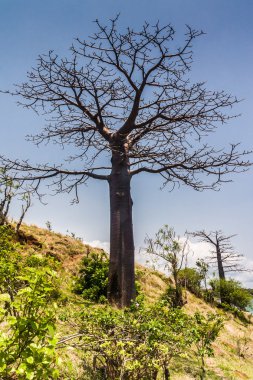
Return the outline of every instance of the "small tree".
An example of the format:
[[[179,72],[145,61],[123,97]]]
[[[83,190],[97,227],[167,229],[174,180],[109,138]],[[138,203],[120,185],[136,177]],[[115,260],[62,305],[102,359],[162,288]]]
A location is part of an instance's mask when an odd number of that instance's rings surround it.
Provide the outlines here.
[[[55,308],[53,304],[55,292],[57,285],[56,274],[49,265],[50,261],[46,259],[37,261],[35,256],[29,252],[24,255],[21,252],[20,245],[15,242],[15,233],[8,225],[0,226],[0,319],[1,333],[0,356],[0,379],[24,379],[28,380],[33,379],[57,379],[59,376],[56,366],[56,360],[57,358],[55,348],[57,341],[55,335]]]
[[[207,291],[207,275],[209,267],[209,265],[206,261],[202,259],[198,259],[196,262],[196,265],[198,269],[199,275],[200,273],[201,278],[204,282],[205,291]]]
[[[117,17],[106,26],[96,20],[97,32],[88,40],[77,39],[71,48],[71,56],[61,59],[52,50],[46,55],[40,55],[36,66],[28,74],[28,80],[9,93],[20,97],[22,106],[37,112],[48,113],[51,118],[42,132],[30,139],[35,143],[53,142],[63,146],[73,145],[75,151],[72,155],[63,159],[63,165],[51,164],[32,164],[27,161],[13,160],[2,158],[3,162],[12,172],[13,178],[30,181],[37,190],[42,180],[52,179],[57,192],[69,192],[73,190],[78,200],[77,189],[91,178],[109,183],[111,223],[110,246],[110,261],[108,291],[108,300],[121,306],[129,305],[135,296],[134,279],[134,245],[132,217],[131,179],[141,173],[160,174],[165,183],[173,188],[175,184],[184,184],[197,190],[215,189],[228,180],[226,174],[243,171],[251,164],[243,158],[247,152],[239,152],[237,144],[232,144],[227,151],[209,145],[206,136],[214,131],[219,124],[223,124],[231,118],[225,111],[237,103],[237,99],[221,91],[211,91],[206,89],[203,83],[192,83],[188,77],[192,62],[192,44],[203,32],[187,27],[185,40],[177,49],[174,44],[175,32],[171,25],[162,26],[158,23],[152,26],[147,23],[138,31],[128,28],[123,34],[117,30]],[[205,181],[203,175],[207,175],[209,181]]]
[[[160,259],[165,263],[165,267],[172,275],[174,281],[175,287],[175,306],[183,306],[182,288],[181,283],[179,279],[179,274],[183,264],[186,254],[187,244],[187,240],[182,243],[176,236],[175,232],[173,228],[170,228],[166,225],[158,231],[155,235],[154,239],[147,237],[145,241],[147,245],[147,253],[155,256]]]
[[[6,177],[6,173],[4,169],[0,170],[1,174],[3,178],[1,181],[0,186],[0,226],[7,224],[8,219],[8,215],[11,202],[15,194],[16,188],[16,187],[13,182],[10,178]]]
[[[26,213],[31,206],[31,190],[26,189],[22,187],[22,183],[18,181],[14,181],[9,175],[7,175],[6,169],[0,169],[0,173],[2,174],[2,178],[0,184],[0,226],[5,225],[3,224],[8,224],[8,218],[11,205],[15,198],[21,203],[21,214],[17,222],[16,227],[16,232],[19,233],[20,228]]]

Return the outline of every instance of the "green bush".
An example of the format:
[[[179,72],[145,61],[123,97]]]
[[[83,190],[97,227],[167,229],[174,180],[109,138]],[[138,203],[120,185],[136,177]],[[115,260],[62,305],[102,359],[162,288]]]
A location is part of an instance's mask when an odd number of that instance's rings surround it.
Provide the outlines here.
[[[107,255],[104,253],[97,253],[91,252],[88,256],[84,257],[81,263],[81,267],[78,275],[75,282],[74,288],[74,292],[83,296],[84,298],[94,302],[104,302],[106,299],[108,282],[109,262]]]
[[[180,282],[177,287],[178,288],[176,288],[171,285],[168,286],[161,298],[164,301],[171,307],[173,308],[182,307],[184,302],[183,297],[182,286],[181,288]],[[180,300],[180,303],[177,301]]]
[[[82,312],[82,325],[78,335],[78,345],[83,351],[84,378],[91,380],[105,379],[110,380],[116,380],[169,379],[173,368],[178,367],[178,362],[191,361],[193,366],[192,358],[197,356],[200,360],[200,366],[195,371],[201,367],[200,377],[204,378],[206,372],[205,357],[213,355],[212,344],[216,338],[222,326],[222,318],[213,314],[206,317],[198,313],[191,317],[180,308],[169,308],[167,302],[161,301],[152,305],[146,305],[142,302],[132,304],[130,308],[122,310],[116,309],[107,305],[102,307],[91,306]]]
[[[83,346],[84,364],[85,371],[89,379],[103,379],[114,380],[119,379],[134,380],[149,379],[168,378],[172,360],[176,358],[187,356],[186,352],[193,341],[194,337],[191,323],[192,319],[183,312],[182,309],[169,309],[166,303],[161,302],[152,306],[146,306],[140,303],[136,303],[129,309],[119,310],[107,306],[103,308],[89,307],[83,314],[83,325],[81,331],[83,337],[79,339],[79,346]]]
[[[215,279],[210,281],[210,284],[216,297],[220,297],[220,294],[222,294],[222,302],[225,304],[236,307],[241,310],[246,310],[247,306],[249,306],[251,302],[252,298],[251,294],[247,290],[241,287],[241,283],[232,279],[224,280]]]
[[[109,261],[108,257],[106,253],[102,251],[101,253],[92,252],[87,256],[83,258],[80,266],[79,273],[76,277],[73,289],[74,293],[81,295],[87,300],[97,303],[103,303],[107,302],[107,291],[108,283],[109,265]],[[135,284],[136,295],[140,297],[140,284],[138,280],[139,276],[137,272]]]
[[[12,379],[54,379],[58,378],[58,372],[56,369],[56,362],[57,360],[55,350],[56,343],[55,334],[55,306],[52,302],[52,294],[55,288],[55,272],[51,270],[48,266],[37,268],[27,266],[27,256],[21,254],[20,246],[13,242],[14,236],[12,230],[8,227],[4,226],[0,228],[0,324],[1,328],[0,347],[0,377],[7,380]]]
[[[197,296],[201,296],[201,282],[203,278],[201,274],[194,268],[186,268],[181,270],[180,270],[178,274],[178,279],[182,287],[185,287],[191,292]]]

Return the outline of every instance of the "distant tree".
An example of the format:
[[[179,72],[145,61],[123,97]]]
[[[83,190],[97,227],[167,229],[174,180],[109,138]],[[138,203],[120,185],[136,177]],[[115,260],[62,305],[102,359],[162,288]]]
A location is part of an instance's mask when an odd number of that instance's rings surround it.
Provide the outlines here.
[[[21,214],[18,221],[16,225],[16,232],[19,233],[21,225],[22,225],[24,218],[27,212],[32,205],[31,200],[31,193],[28,191],[26,191],[22,196],[21,200],[22,202],[21,210]]]
[[[10,206],[12,198],[13,198],[13,190],[11,185],[9,181],[6,181],[0,188],[0,225],[3,225],[7,223],[7,219]]]
[[[203,259],[199,259],[196,261],[196,265],[198,269],[199,274],[200,274],[202,281],[203,279],[205,289],[207,292],[207,275],[209,267],[209,264]]]
[[[235,251],[230,241],[235,235],[225,236],[222,231],[214,231],[209,233],[204,230],[200,230],[202,231],[197,231],[190,234],[191,235],[198,238],[200,241],[209,243],[212,248],[210,251],[211,255],[205,259],[210,263],[210,265],[216,266],[218,268],[219,280],[222,281],[226,280],[225,275],[226,272],[234,272],[251,271],[248,268],[244,268],[241,264],[241,260],[243,255]],[[221,302],[225,301],[224,300],[223,291],[223,287],[220,287],[220,294]]]
[[[21,204],[21,213],[16,225],[16,231],[18,234],[26,213],[31,206],[31,190],[23,188],[21,183],[10,178],[5,169],[1,169],[2,178],[0,184],[0,226],[3,225],[8,224],[8,220],[11,203],[13,202],[15,198],[18,199]]]
[[[123,306],[129,305],[135,295],[134,282],[134,244],[132,220],[132,201],[130,187],[132,177],[141,173],[161,174],[165,185],[185,184],[197,190],[216,189],[221,184],[228,181],[227,173],[244,171],[250,163],[243,158],[248,152],[239,152],[237,144],[232,144],[227,151],[209,145],[205,136],[215,131],[218,125],[227,122],[231,117],[226,113],[238,100],[222,91],[210,91],[204,88],[204,83],[192,83],[188,77],[192,62],[192,42],[203,33],[187,26],[185,41],[177,49],[174,42],[175,32],[171,25],[162,26],[158,23],[153,26],[145,23],[139,32],[129,28],[123,33],[117,30],[117,16],[106,27],[96,20],[97,32],[87,40],[77,39],[71,50],[71,54],[66,58],[61,59],[52,50],[46,55],[39,56],[36,66],[28,74],[28,80],[9,93],[20,97],[20,104],[29,109],[49,115],[48,124],[41,133],[30,138],[36,144],[51,142],[58,144],[62,147],[73,146],[76,152],[62,160],[63,164],[32,164],[28,161],[12,160],[3,158],[4,164],[11,168],[13,178],[29,181],[37,188],[42,180],[50,179],[58,192],[69,192],[73,190],[78,200],[77,188],[91,178],[104,181],[109,184],[111,225],[110,244],[110,261],[108,295],[110,302]],[[204,180],[206,174],[208,181]]]
[[[210,265],[216,266],[218,269],[219,279],[224,281],[226,272],[230,272],[247,271],[241,264],[241,259],[243,255],[235,251],[230,241],[235,235],[225,236],[222,231],[214,231],[209,233],[203,230],[191,233],[192,236],[199,238],[200,241],[209,243],[213,249],[210,250],[211,256],[207,257],[206,261],[210,263]]]

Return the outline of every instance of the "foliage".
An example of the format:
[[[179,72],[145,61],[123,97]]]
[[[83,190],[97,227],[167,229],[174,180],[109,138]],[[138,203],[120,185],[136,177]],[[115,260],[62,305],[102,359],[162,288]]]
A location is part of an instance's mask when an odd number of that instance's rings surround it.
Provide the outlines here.
[[[201,380],[206,378],[206,371],[205,356],[213,356],[213,352],[212,343],[214,342],[223,326],[223,320],[221,317],[214,314],[208,314],[206,317],[198,312],[196,312],[194,316],[194,327],[193,331],[195,335],[194,344],[195,342],[196,352],[200,359],[201,365],[201,369],[200,378]]]
[[[169,228],[167,224],[164,227],[159,229],[155,236],[154,240],[148,237],[146,238],[147,248],[147,253],[155,256],[159,261],[161,258],[164,263],[165,268],[172,274],[175,285],[174,300],[173,302],[174,306],[182,306],[183,304],[182,288],[178,278],[178,275],[182,267],[183,262],[186,255],[187,241],[182,244],[176,236],[175,232],[173,228]]]
[[[58,378],[58,372],[55,367],[56,363],[55,344],[56,346],[55,331],[55,307],[57,306],[52,304],[51,300],[55,287],[55,272],[48,266],[28,266],[28,257],[21,254],[19,244],[13,243],[13,233],[9,227],[5,226],[0,227],[0,324],[2,332],[0,339],[0,373],[3,379],[53,379]]]
[[[90,300],[94,302],[103,302],[106,300],[108,280],[109,265],[109,261],[107,255],[103,252],[100,253],[92,252],[87,256],[83,258],[79,272],[74,287],[74,291],[76,294],[80,294],[86,299]]]
[[[211,314],[206,317],[197,312],[193,317],[189,316],[180,308],[169,308],[167,302],[161,301],[150,306],[142,302],[132,304],[130,308],[122,310],[116,309],[109,306],[93,306],[85,309],[82,314],[82,325],[79,333],[62,340],[61,345],[66,340],[66,344],[75,347],[81,348],[84,360],[83,367],[88,380],[97,380],[101,379],[114,380],[124,379],[125,380],[158,379],[162,378],[166,380],[170,378],[172,367],[181,360],[191,361],[193,353],[199,357],[201,362],[201,380],[205,374],[205,357],[213,355],[212,344],[222,327],[222,320],[219,316]],[[74,339],[78,338],[78,343],[69,343]]]
[[[241,283],[232,279],[226,280],[222,280],[214,279],[210,281],[210,284],[216,297],[219,297],[222,292],[222,303],[227,305],[236,307],[240,310],[244,310],[250,305],[252,298],[250,294],[246,289],[242,288]]]
[[[166,301],[164,302],[168,303],[169,307],[176,308],[182,306],[184,302],[182,293],[182,289],[181,285],[177,285],[179,286],[176,288],[169,284],[163,295],[161,296],[161,300]],[[179,304],[179,300],[180,298],[180,302]]]
[[[179,271],[178,276],[178,280],[182,287],[184,286],[191,292],[197,296],[201,296],[201,282],[203,278],[199,271],[194,268],[184,268]]]
[[[103,308],[90,308],[85,310],[83,314],[83,325],[81,330],[82,336],[80,345],[84,348],[84,366],[86,370],[90,375],[89,379],[100,379],[104,378],[113,380],[120,379],[138,380],[141,379],[157,379],[161,374],[165,379],[169,379],[170,365],[172,360],[177,357],[185,357],[187,348],[192,342],[194,337],[189,326],[191,326],[191,318],[184,313],[181,309],[169,309],[166,303],[161,302],[152,306],[145,306],[142,304],[134,304],[130,309],[118,310],[107,306]]]
[[[220,308],[224,311],[231,313],[242,322],[246,325],[249,323],[250,323],[250,318],[248,318],[244,311],[243,311],[239,309],[235,306],[230,305],[226,303],[222,303],[222,302],[216,306],[218,306],[218,308]]]
[[[207,275],[209,268],[209,264],[203,259],[199,259],[196,261],[196,265],[198,269],[199,275],[200,273],[201,278],[204,282],[205,290],[207,290]]]

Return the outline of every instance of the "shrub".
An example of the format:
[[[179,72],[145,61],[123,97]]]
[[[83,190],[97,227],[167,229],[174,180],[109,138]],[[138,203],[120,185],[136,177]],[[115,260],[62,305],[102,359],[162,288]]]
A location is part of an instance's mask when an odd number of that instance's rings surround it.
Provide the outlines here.
[[[75,282],[74,288],[74,292],[83,296],[84,298],[94,302],[103,302],[106,300],[108,280],[109,265],[109,261],[107,256],[104,252],[100,253],[91,252],[88,256],[83,258],[79,272]]]
[[[219,297],[222,292],[222,297],[223,303],[232,306],[234,306],[241,310],[245,310],[251,303],[252,297],[246,289],[242,288],[241,283],[232,279],[226,280],[221,280],[215,279],[211,281],[210,280],[210,284],[216,297]]]
[[[186,268],[179,271],[178,276],[179,281],[182,287],[184,286],[191,292],[197,296],[201,296],[201,282],[203,277],[202,276],[196,269],[192,268]]]
[[[196,312],[193,319],[193,324],[194,342],[196,349],[196,353],[200,360],[200,369],[201,367],[200,376],[201,380],[206,378],[206,369],[205,356],[213,356],[213,352],[212,343],[214,342],[223,326],[223,319],[219,316],[215,314],[208,314],[207,317],[204,316],[198,312]]]
[[[55,344],[56,346],[55,331],[55,306],[51,303],[52,294],[55,288],[55,272],[48,267],[33,268],[28,266],[26,262],[27,258],[19,252],[20,245],[13,243],[13,233],[9,227],[0,227],[0,326],[1,330],[0,345],[0,377],[6,379],[54,379],[58,377],[58,372],[55,368],[56,363]]]
[[[158,376],[168,380],[172,360],[185,355],[194,338],[191,321],[193,320],[183,312],[182,309],[169,309],[166,303],[161,302],[152,306],[145,306],[142,304],[134,304],[130,309],[118,310],[107,306],[103,308],[99,308],[91,307],[83,312],[83,325],[81,331],[83,336],[79,341],[79,345],[83,346],[84,350],[84,367],[90,379],[106,379],[110,380],[121,379],[131,380],[152,379],[158,379]]]
[[[180,284],[178,284],[177,288],[176,288],[171,285],[168,286],[161,298],[164,301],[171,307],[174,308],[180,307],[184,304],[182,288]],[[178,291],[180,294],[180,296],[178,296]],[[179,304],[178,299],[180,299],[180,303]]]
[[[82,326],[78,335],[78,347],[83,348],[84,367],[86,378],[90,380],[105,379],[110,380],[122,379],[126,380],[157,379],[169,379],[173,363],[177,365],[180,359],[191,360],[194,348],[194,354],[200,358],[201,366],[200,378],[204,379],[206,372],[205,357],[213,355],[212,343],[218,335],[223,323],[221,317],[211,314],[206,317],[199,313],[195,313],[193,317],[188,316],[181,308],[169,308],[166,302],[162,301],[148,306],[143,303],[133,303],[130,308],[122,310],[116,309],[109,306],[100,307],[92,306],[85,309],[82,315]]]
[[[76,278],[73,289],[74,293],[81,295],[87,300],[97,303],[103,303],[107,302],[107,290],[108,284],[109,264],[109,260],[107,254],[102,251],[98,253],[96,252],[90,252],[87,256],[83,258],[80,266],[79,273]],[[135,285],[136,295],[140,296],[141,291],[141,287],[139,281],[135,280]],[[137,279],[139,276],[137,272]]]

